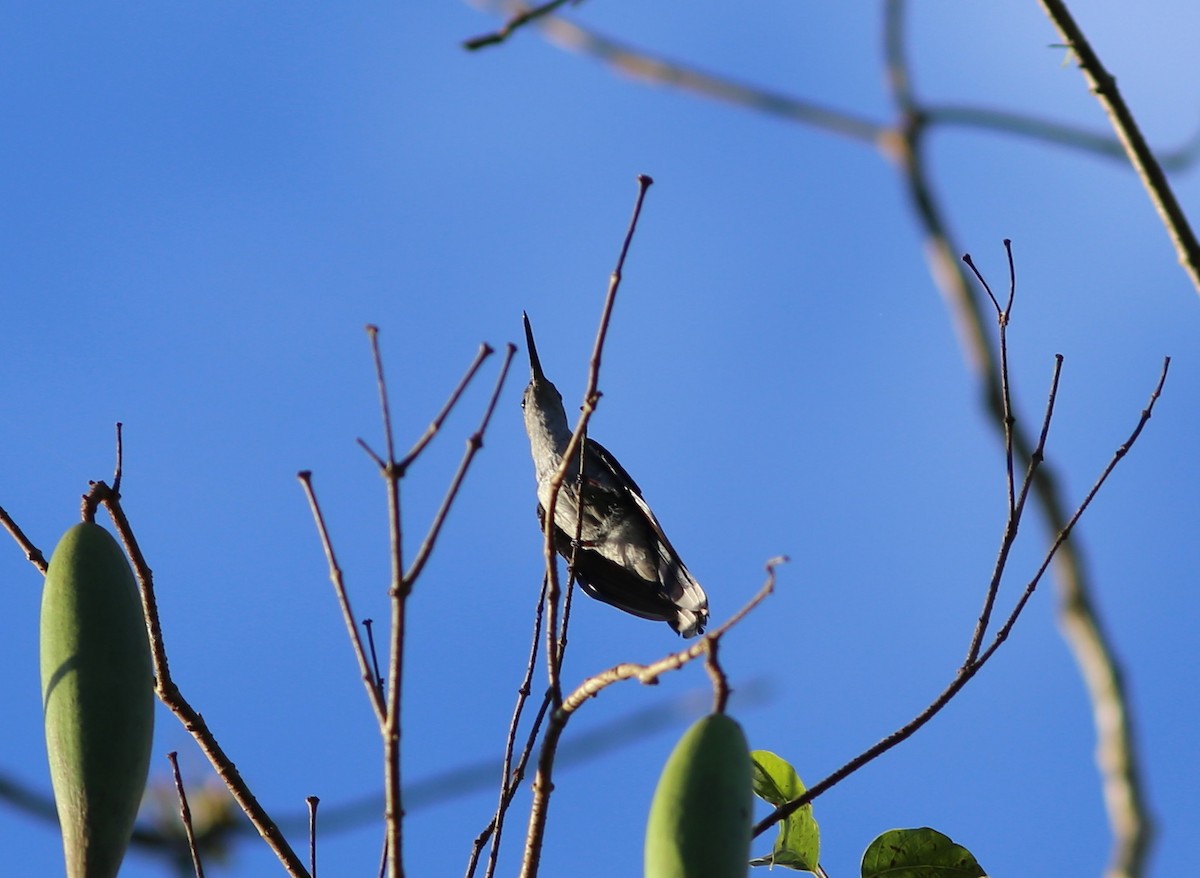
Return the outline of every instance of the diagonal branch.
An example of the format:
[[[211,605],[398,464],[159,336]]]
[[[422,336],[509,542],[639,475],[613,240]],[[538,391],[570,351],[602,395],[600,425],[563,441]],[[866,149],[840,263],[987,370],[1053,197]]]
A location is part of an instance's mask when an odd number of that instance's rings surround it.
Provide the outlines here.
[[[506,350],[506,356],[499,373],[493,391],[478,428],[467,440],[467,447],[440,507],[404,579],[406,590],[410,590],[422,571],[436,543],[438,537],[474,457],[483,446],[483,438],[496,406],[516,349],[515,345],[508,343]]]
[[[293,878],[307,878],[308,872],[271,817],[259,803],[233,762],[220,746],[203,718],[184,697],[171,677],[154,588],[153,574],[142,552],[118,498],[103,481],[93,483],[86,499],[89,503],[102,503],[108,511],[132,564],[139,587],[150,643],[157,695],[164,705],[173,712],[191,735],[255,828]]]
[[[1040,0],[1043,9],[1075,56],[1086,82],[1108,116],[1130,163],[1139,176],[1160,218],[1167,230],[1178,257],[1196,290],[1200,294],[1200,245],[1182,208],[1179,204],[1160,164],[1144,138],[1131,111],[1119,91],[1115,77],[1108,72],[1062,0]]]
[[[378,685],[378,675],[369,658],[352,611],[341,568],[337,560],[325,520],[313,488],[311,471],[301,471],[298,476],[312,512],[329,569],[329,573],[359,667],[361,676],[378,723],[383,724],[386,711],[383,699],[383,694]]]
[[[1070,533],[1119,462],[1123,459],[1141,433],[1164,386],[1170,362],[1168,357],[1164,362],[1158,381],[1131,435],[1118,448],[1085,497],[1076,508],[1047,551],[1041,564],[1027,585],[1005,622],[998,630],[989,646],[974,660],[961,666],[951,681],[925,709],[910,721],[811,787],[802,795],[778,807],[754,826],[753,835],[757,836],[767,831],[776,823],[786,818],[867,764],[909,738],[941,711],[984,666],[1006,640],[1051,563],[1065,545]]]
[[[629,76],[653,84],[666,86],[723,103],[762,113],[877,146],[886,152],[896,134],[893,127],[841,109],[758,85],[739,81],[727,75],[710,72],[604,35],[595,30],[554,15],[543,17],[541,10],[556,11],[561,4],[549,3],[537,7],[538,14],[529,18],[548,41],[568,51],[594,58]],[[979,106],[956,104],[925,104],[920,108],[923,125],[931,128],[941,126],[979,129],[1014,136],[1126,163],[1126,153],[1117,138],[1091,130],[1028,114]],[[1200,156],[1200,129],[1180,147],[1158,153],[1158,166],[1178,172],[1194,165]],[[505,7],[516,9],[516,16],[532,10],[519,4],[502,3],[497,0],[470,0],[474,5],[489,10]]]

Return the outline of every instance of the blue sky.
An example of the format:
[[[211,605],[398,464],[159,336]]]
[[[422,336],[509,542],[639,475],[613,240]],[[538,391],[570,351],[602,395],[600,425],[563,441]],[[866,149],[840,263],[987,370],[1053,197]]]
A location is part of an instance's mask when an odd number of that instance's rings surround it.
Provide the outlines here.
[[[781,753],[812,783],[911,717],[947,683],[965,651],[1000,537],[1005,500],[1000,446],[984,420],[895,170],[873,150],[782,121],[638,83],[525,34],[494,50],[467,55],[458,44],[497,22],[465,4],[217,5],[33,6],[0,12],[0,221],[1,503],[46,552],[73,521],[88,480],[111,477],[114,421],[126,424],[125,505],[154,570],[174,675],[272,812],[299,815],[308,794],[330,807],[379,792],[379,745],[295,472],[311,468],[359,614],[386,618],[386,523],[381,482],[354,440],[381,441],[364,323],[380,325],[401,445],[418,437],[481,343],[520,342],[522,309],[532,317],[543,365],[573,408],[640,172],[655,177],[615,311],[592,431],[631,470],[722,620],[756,591],[766,558],[786,552],[777,594],[724,643],[721,656],[743,700],[734,704],[753,746]],[[941,129],[930,138],[931,174],[961,243],[999,287],[1007,276],[1001,239],[1013,238],[1020,284],[1010,339],[1019,418],[1038,420],[1056,352],[1067,358],[1048,452],[1069,499],[1079,498],[1135,423],[1166,355],[1174,356],[1168,387],[1149,427],[1076,533],[1131,689],[1151,803],[1159,824],[1154,870],[1170,875],[1190,867],[1200,799],[1194,766],[1196,589],[1200,422],[1199,305],[1137,180],[1118,164],[992,133]],[[1094,734],[1080,677],[1055,627],[1054,590],[1048,582],[994,662],[921,734],[817,801],[830,875],[851,876],[869,839],[890,827],[932,825],[973,850],[991,874],[1099,874],[1109,843],[1093,760]],[[498,757],[526,653],[541,564],[531,465],[518,408],[526,370],[518,358],[482,451],[412,602],[404,769],[414,783]],[[591,3],[573,13],[601,30],[699,66],[887,122],[876,6],[762,3],[740,18],[716,3]],[[634,743],[563,770],[553,801],[545,874],[636,874],[652,785],[677,735],[705,707],[706,676],[694,667],[649,690],[627,682],[584,707],[567,740],[667,705],[666,720]],[[1105,131],[1105,120],[1034,5],[921,4],[909,27],[917,88],[927,99],[1020,110]],[[1198,84],[1179,75],[1200,20],[1193,4],[1177,0],[1138,10],[1078,10],[1154,145],[1177,146],[1195,131]],[[34,788],[49,788],[38,708],[37,629],[40,578],[13,545],[0,553],[5,595],[0,772]],[[411,809],[407,837],[411,874],[459,874],[495,799],[491,786]],[[652,661],[680,644],[668,630],[580,598],[565,678],[572,683],[622,660]],[[493,360],[403,487],[410,558],[484,406],[498,363]],[[54,828],[1,808],[0,855],[12,874],[56,874],[62,855]],[[321,866],[334,874],[371,874],[379,854],[377,825],[324,836]],[[195,784],[207,769],[178,723],[161,710],[152,772],[161,781],[172,748]],[[1008,608],[1048,542],[1034,517],[1024,527],[1000,604]],[[249,841],[214,875],[270,875],[270,853]],[[515,808],[501,872],[514,872],[527,799]],[[1174,181],[1185,210],[1200,206],[1200,178],[1192,171]],[[163,875],[160,865],[133,854],[123,875]]]

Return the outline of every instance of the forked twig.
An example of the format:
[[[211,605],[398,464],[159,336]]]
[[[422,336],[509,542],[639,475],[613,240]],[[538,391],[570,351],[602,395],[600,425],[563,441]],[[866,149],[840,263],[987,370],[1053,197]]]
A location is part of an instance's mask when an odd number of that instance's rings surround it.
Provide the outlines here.
[[[493,353],[493,349],[485,343],[437,416],[403,459],[396,460],[389,396],[376,327],[370,324],[367,329],[372,351],[385,437],[386,460],[376,454],[360,439],[360,444],[370,454],[386,480],[391,567],[390,612],[387,683],[380,726],[384,746],[385,802],[386,829],[384,863],[387,874],[396,878],[403,876],[402,838],[403,815],[400,756],[401,716],[407,600],[431,553],[472,461],[483,444],[483,435],[495,409],[515,348],[510,343],[505,361],[479,427],[468,439],[467,449],[409,570],[405,574],[403,559],[403,536],[399,484],[409,466],[427,446],[459,399],[485,359]],[[356,628],[352,637],[365,679],[367,663]],[[348,605],[342,610],[349,623]]]
[[[495,409],[516,349],[515,345],[508,343],[506,350],[506,355],[487,406],[478,428],[467,440],[467,447],[444,498],[416,555],[404,579],[406,590],[410,590],[422,571],[431,553],[472,461],[483,445],[483,437]]]
[[[1160,377],[1135,428],[1127,440],[1120,445],[1094,484],[1047,551],[1041,564],[988,647],[973,661],[961,667],[944,690],[915,718],[819,782],[808,788],[804,794],[778,807],[755,825],[753,834],[757,836],[767,831],[777,822],[786,818],[862,767],[908,738],[935,716],[982,668],[1007,638],[1044,574],[1076,524],[1118,463],[1130,449],[1151,416],[1153,408],[1164,386],[1170,362],[1169,356],[1164,362]]]
[[[489,344],[483,343],[480,347],[475,359],[449,397],[441,410],[407,454],[396,465],[403,473],[420,454],[434,437],[484,362],[494,351]]]

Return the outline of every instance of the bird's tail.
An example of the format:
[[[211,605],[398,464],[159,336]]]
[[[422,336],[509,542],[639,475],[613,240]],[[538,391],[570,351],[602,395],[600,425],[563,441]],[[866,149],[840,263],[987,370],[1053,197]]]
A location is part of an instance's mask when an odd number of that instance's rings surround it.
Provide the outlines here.
[[[675,620],[670,622],[672,628],[686,639],[703,633],[708,621],[708,603],[706,593],[672,550],[665,553],[663,568],[660,571],[663,584],[677,611]]]

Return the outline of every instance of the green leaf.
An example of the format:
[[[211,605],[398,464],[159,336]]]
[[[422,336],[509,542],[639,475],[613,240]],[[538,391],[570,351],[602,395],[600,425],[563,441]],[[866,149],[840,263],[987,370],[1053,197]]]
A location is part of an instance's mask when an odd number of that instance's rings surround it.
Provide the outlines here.
[[[799,809],[779,824],[779,831],[771,854],[752,860],[751,865],[779,866],[802,871],[816,871],[819,860],[820,839],[818,823],[814,820],[811,803]],[[758,750],[751,753],[753,768],[753,787],[755,795],[776,807],[803,794],[806,788],[791,765],[785,760],[770,751]]]
[[[862,878],[957,878],[986,878],[986,873],[969,851],[942,834],[928,827],[916,829],[898,829],[885,832],[872,841],[864,853],[861,868]]]

